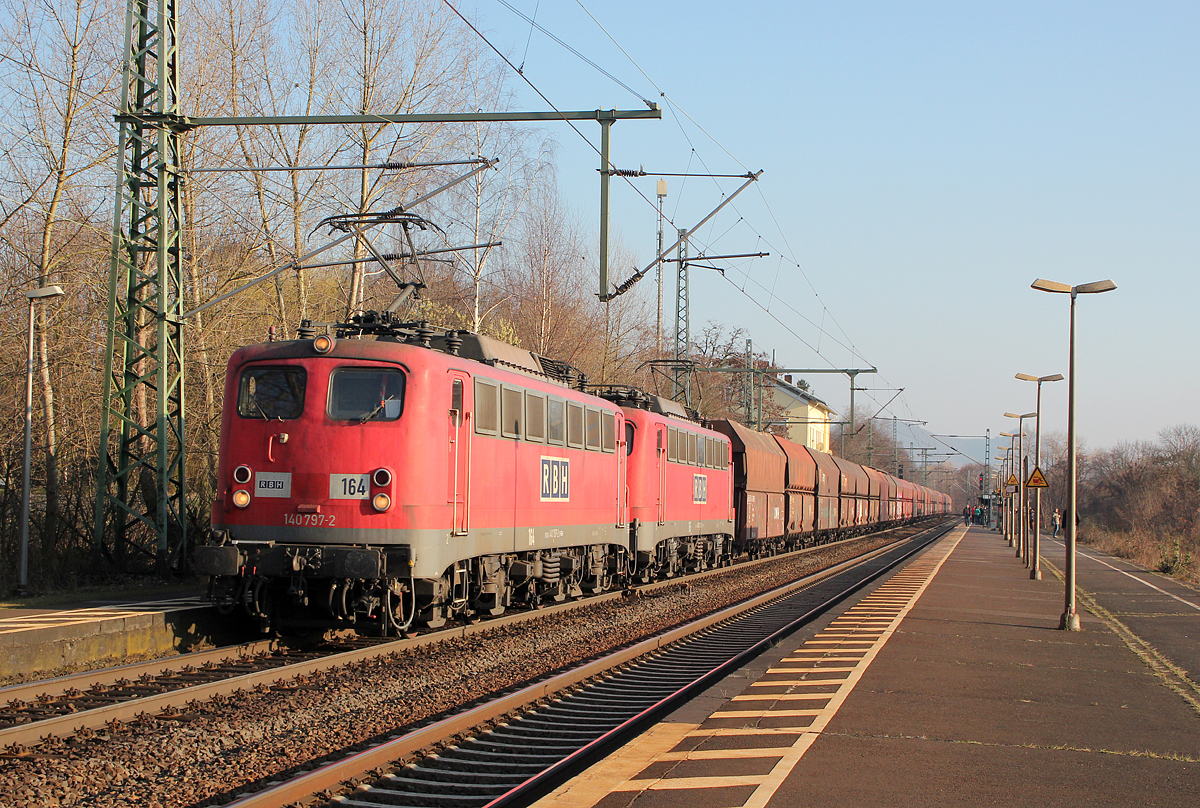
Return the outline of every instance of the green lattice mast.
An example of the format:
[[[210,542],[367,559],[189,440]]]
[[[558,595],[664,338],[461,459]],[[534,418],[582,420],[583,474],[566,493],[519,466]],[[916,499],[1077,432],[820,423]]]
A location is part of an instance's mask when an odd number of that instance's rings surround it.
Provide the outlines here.
[[[120,566],[138,566],[150,558],[159,572],[182,567],[185,538],[184,487],[184,391],[182,367],[182,286],[179,145],[182,120],[178,105],[177,0],[131,0],[128,4],[118,145],[116,195],[111,260],[101,436],[95,515],[95,546]]]

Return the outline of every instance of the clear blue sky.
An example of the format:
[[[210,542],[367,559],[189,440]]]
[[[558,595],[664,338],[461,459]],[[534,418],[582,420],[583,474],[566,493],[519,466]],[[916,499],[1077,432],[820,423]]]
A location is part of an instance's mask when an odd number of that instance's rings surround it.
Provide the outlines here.
[[[1033,410],[1035,386],[1012,379],[1015,373],[1067,373],[1068,300],[1028,288],[1038,276],[1075,284],[1111,277],[1118,291],[1079,299],[1077,333],[1079,435],[1095,448],[1154,437],[1160,428],[1199,421],[1200,355],[1195,348],[1200,288],[1200,5],[1193,3],[714,3],[584,2],[649,77],[648,81],[574,1],[509,0],[545,27],[637,91],[631,94],[522,21],[496,0],[477,0],[466,12],[559,109],[636,108],[666,92],[663,121],[618,123],[613,130],[613,161],[620,167],[727,173],[764,169],[763,177],[700,233],[698,248],[723,253],[770,251],[767,260],[729,262],[728,281],[711,272],[692,271],[692,323],[715,321],[748,328],[757,348],[775,352],[778,362],[801,367],[878,366],[880,377],[859,376],[861,387],[906,389],[885,415],[926,420],[931,432],[969,434],[1012,429],[1003,412]],[[570,205],[594,232],[598,216],[597,155],[578,135],[557,123],[561,186]],[[614,185],[613,229],[643,264],[653,257],[655,214],[628,186]],[[689,226],[737,186],[737,180],[673,179],[666,206],[676,225]],[[1044,387],[1044,430],[1066,430],[1066,382]],[[817,394],[844,411],[848,395],[844,378],[811,377]],[[520,109],[545,109],[545,104],[517,77]],[[859,398],[860,411],[874,411],[893,394],[882,390]],[[598,146],[599,126],[583,123],[579,129]],[[652,200],[653,176],[635,183]]]

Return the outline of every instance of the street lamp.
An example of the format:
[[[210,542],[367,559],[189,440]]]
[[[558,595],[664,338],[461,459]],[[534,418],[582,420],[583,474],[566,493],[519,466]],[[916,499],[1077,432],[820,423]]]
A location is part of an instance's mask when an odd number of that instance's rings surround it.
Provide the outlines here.
[[[29,593],[28,572],[29,517],[30,509],[31,431],[32,427],[35,303],[39,300],[45,300],[64,295],[63,290],[57,284],[26,291],[25,295],[29,301],[25,415],[24,424],[24,447],[21,512],[19,534],[18,593],[25,594]]]
[[[1025,484],[1028,472],[1026,455],[1024,455],[1023,440],[1024,435],[1023,426],[1023,419],[1035,417],[1036,413],[1017,414],[1006,412],[1005,417],[1016,418],[1019,422],[1019,440],[1017,465],[1019,466],[1018,489],[1018,507],[1019,517],[1018,521],[1019,533],[1018,550],[1015,556],[1023,558],[1028,566],[1028,528],[1026,490]]]
[[[999,493],[1002,499],[995,509],[996,529],[1004,533],[1006,530],[1005,511],[1007,500],[1002,481],[1008,479],[1004,473],[1007,468],[1010,448],[997,445],[997,451],[1004,453],[996,455],[998,483],[989,482],[990,489],[993,494]],[[1004,436],[1003,432],[998,435]]]
[[[1000,432],[1001,437],[1010,437],[1010,446],[1006,448],[1007,453],[1006,457],[1009,475],[1005,476],[1003,485],[1004,503],[1003,513],[1004,519],[1004,534],[1010,547],[1014,546],[1012,523],[1012,498],[1008,490],[1007,480],[1014,475],[1012,462],[1016,454],[1015,442],[1017,437],[1017,433],[1008,433]]]
[[[1066,559],[1065,564],[1065,608],[1060,620],[1060,630],[1077,631],[1081,628],[1076,606],[1075,591],[1076,571],[1075,567],[1076,543],[1077,499],[1076,494],[1077,466],[1075,430],[1075,302],[1078,294],[1100,293],[1116,289],[1116,285],[1110,279],[1074,286],[1038,278],[1031,284],[1031,288],[1046,292],[1070,294],[1068,402],[1068,487],[1067,512],[1064,516],[1065,522]]]
[[[1040,470],[1040,390],[1043,382],[1061,381],[1065,378],[1060,374],[1038,377],[1018,372],[1015,377],[1020,380],[1037,382],[1037,390],[1035,428],[1035,469]],[[1041,517],[1040,500],[1041,490],[1040,486],[1035,493],[1035,524],[1030,567],[1031,571],[1030,576],[1032,580],[1041,580],[1040,559],[1040,525]]]

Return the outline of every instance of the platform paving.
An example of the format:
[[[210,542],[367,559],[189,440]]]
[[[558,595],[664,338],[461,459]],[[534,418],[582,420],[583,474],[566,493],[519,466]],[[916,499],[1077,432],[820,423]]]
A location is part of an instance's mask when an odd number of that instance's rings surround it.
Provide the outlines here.
[[[89,667],[101,662],[110,663],[136,657],[190,651],[222,641],[226,633],[207,602],[198,592],[139,600],[89,600],[53,608],[7,608],[0,612],[0,677],[27,676]]]
[[[1200,693],[1193,672],[1200,626],[1199,593],[1082,547],[1079,571],[1082,606],[1082,632],[1058,631],[1064,588],[1051,569],[1036,582],[1000,535],[980,527],[958,528],[890,579],[722,682],[619,751],[541,800],[538,808],[718,808],[819,805],[824,808],[874,806],[1200,806]],[[1047,544],[1046,560],[1061,568],[1061,547]]]

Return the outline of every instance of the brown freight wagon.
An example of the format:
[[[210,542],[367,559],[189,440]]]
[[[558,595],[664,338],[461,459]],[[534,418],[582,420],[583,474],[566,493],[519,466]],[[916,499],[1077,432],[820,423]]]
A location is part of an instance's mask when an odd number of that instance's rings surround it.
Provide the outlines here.
[[[754,544],[782,540],[785,534],[785,479],[787,456],[773,436],[754,431],[736,422],[724,419],[713,422],[712,428],[730,438],[733,456],[734,474],[733,480],[737,517],[735,524],[735,547],[756,551]]]

